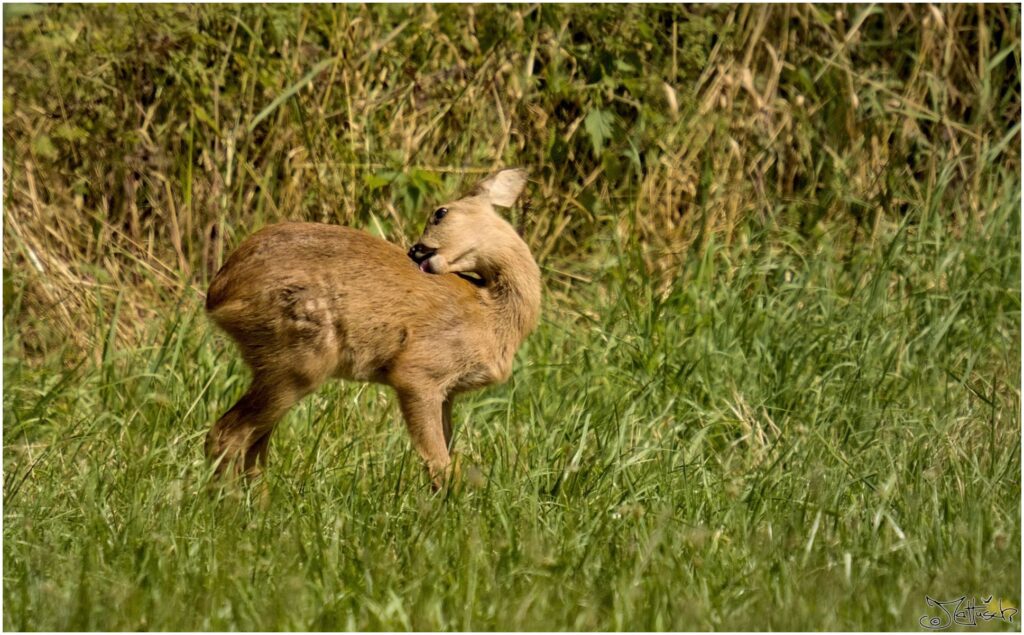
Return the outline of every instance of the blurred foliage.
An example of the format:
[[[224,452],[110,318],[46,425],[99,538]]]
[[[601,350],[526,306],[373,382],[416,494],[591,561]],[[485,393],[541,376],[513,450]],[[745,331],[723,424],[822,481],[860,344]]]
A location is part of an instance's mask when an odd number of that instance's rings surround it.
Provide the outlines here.
[[[526,237],[540,259],[586,270],[611,240],[641,247],[648,271],[670,279],[679,262],[719,233],[730,244],[750,221],[797,228],[808,238],[827,230],[849,233],[851,247],[901,219],[909,203],[937,190],[951,228],[985,215],[986,165],[996,162],[1019,175],[1020,15],[1017,5],[942,6],[424,5],[69,5],[4,9],[5,267],[16,270],[14,286],[28,295],[17,320],[27,324],[46,317],[72,327],[101,294],[128,288],[127,304],[141,314],[189,290],[197,296],[228,252],[244,235],[262,224],[288,218],[353,224],[401,242],[418,233],[424,207],[502,165],[522,165],[531,169],[533,202]]]

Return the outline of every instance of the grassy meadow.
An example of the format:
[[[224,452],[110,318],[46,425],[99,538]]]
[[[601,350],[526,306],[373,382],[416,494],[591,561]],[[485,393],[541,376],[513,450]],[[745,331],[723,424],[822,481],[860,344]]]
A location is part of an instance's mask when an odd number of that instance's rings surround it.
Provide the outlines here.
[[[922,616],[942,616],[925,602],[971,596],[1018,609],[1021,601],[1020,5],[706,5],[255,6],[5,5],[3,73],[3,628],[13,630],[920,630]],[[233,247],[261,225],[289,218],[343,223],[409,246],[435,203],[504,165],[529,168],[528,200],[511,213],[542,267],[545,289],[542,324],[520,349],[510,382],[459,399],[454,418],[462,479],[449,491],[432,494],[388,388],[335,382],[303,401],[277,428],[264,480],[251,487],[217,489],[202,453],[205,431],[245,390],[248,374],[232,345],[202,314],[203,290]],[[980,630],[1020,630],[1020,616],[983,623]]]

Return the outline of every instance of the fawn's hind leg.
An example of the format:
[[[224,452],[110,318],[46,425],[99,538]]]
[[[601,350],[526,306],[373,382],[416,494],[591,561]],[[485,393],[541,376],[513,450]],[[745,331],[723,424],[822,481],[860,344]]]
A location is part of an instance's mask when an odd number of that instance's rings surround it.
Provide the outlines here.
[[[266,458],[270,437],[277,422],[298,401],[315,387],[312,383],[280,380],[273,377],[256,377],[243,397],[217,421],[208,434],[206,441],[206,454],[211,461],[219,461],[217,468],[218,474],[230,473],[257,476]]]

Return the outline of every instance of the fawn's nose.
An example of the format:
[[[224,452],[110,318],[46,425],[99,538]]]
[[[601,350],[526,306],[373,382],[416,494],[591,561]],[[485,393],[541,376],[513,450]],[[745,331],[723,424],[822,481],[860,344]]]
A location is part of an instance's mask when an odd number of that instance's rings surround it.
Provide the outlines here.
[[[420,243],[417,243],[411,247],[407,255],[418,264],[421,263],[436,253],[437,249],[427,247]]]

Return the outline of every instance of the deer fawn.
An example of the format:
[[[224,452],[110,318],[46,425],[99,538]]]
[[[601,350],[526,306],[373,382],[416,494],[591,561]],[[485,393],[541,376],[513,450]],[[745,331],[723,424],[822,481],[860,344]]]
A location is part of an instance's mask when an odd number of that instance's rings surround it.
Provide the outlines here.
[[[516,349],[538,323],[541,297],[540,272],[527,246],[512,227],[491,206],[511,207],[527,182],[525,170],[503,170],[476,185],[467,196],[438,208],[431,216],[420,239],[407,254],[395,245],[352,228],[322,224],[291,222],[267,226],[242,243],[215,276],[207,295],[206,309],[213,321],[236,341],[254,376],[245,395],[215,423],[206,439],[206,452],[221,473],[256,475],[266,462],[270,437],[275,426],[290,407],[331,377],[388,384],[395,390],[415,448],[424,461],[435,489],[441,486],[450,468],[451,414],[455,395],[508,379]]]

